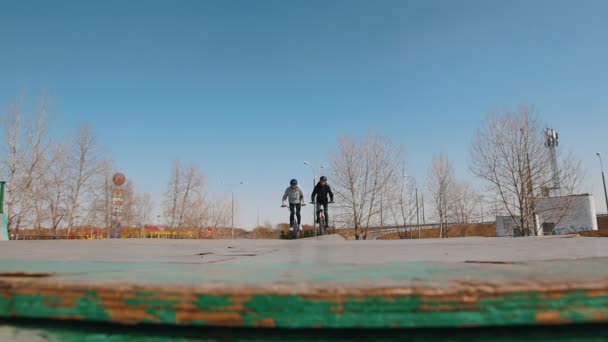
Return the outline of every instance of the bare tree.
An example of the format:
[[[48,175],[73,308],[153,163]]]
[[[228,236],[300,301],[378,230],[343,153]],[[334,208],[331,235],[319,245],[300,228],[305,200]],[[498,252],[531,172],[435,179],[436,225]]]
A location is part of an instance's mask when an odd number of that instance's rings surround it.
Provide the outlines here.
[[[125,184],[121,186],[123,199],[122,210],[121,218],[122,220],[121,224],[126,227],[133,227],[138,226],[139,222],[137,218],[137,195],[134,188],[134,182],[128,177]]]
[[[224,198],[217,201],[212,201],[206,204],[207,209],[206,227],[216,230],[221,227],[225,227],[229,225],[231,217],[231,204],[229,200]]]
[[[151,223],[152,217],[152,211],[154,206],[154,202],[150,193],[144,192],[145,193],[140,193],[136,195],[135,206],[136,218],[136,222],[139,227],[143,227],[146,223]]]
[[[20,229],[18,222],[20,221],[19,217],[21,216],[19,211],[20,201],[22,197],[18,189],[20,184],[18,178],[23,161],[20,143],[20,135],[22,124],[21,124],[23,115],[20,108],[16,105],[12,105],[8,114],[4,119],[5,137],[6,141],[4,145],[6,149],[6,155],[3,159],[3,173],[7,182],[6,186],[7,196],[7,210],[8,228]]]
[[[479,195],[468,182],[455,182],[453,189],[453,209],[451,213],[452,217],[450,219],[453,223],[466,224],[471,223],[477,215],[477,209],[480,204],[479,199]]]
[[[96,149],[96,140],[90,125],[84,124],[80,129],[78,134],[72,141],[70,159],[70,171],[67,177],[67,201],[66,205],[68,234],[69,234],[80,214],[80,210],[84,209],[82,205],[82,199],[86,197],[91,189],[91,182],[93,178],[99,171],[99,162]]]
[[[66,210],[65,206],[66,198],[66,183],[68,171],[68,153],[65,145],[58,145],[54,147],[52,158],[52,162],[44,178],[46,186],[44,194],[45,198],[45,206],[47,209],[49,215],[48,219],[54,236],[57,230],[66,217]]]
[[[536,219],[538,213],[535,202],[541,196],[554,186],[554,180],[550,155],[544,145],[545,140],[542,132],[540,120],[534,108],[523,104],[516,112],[495,113],[489,116],[482,125],[472,146],[470,168],[474,174],[483,179],[499,199],[506,214],[511,217],[521,235],[538,235],[540,231]],[[561,168],[557,171],[563,187],[553,193],[564,195],[572,194],[578,187],[580,180],[580,171],[577,163],[573,157],[562,158],[559,154]],[[551,208],[567,212],[568,201],[563,201],[563,208]]]
[[[51,142],[48,121],[48,106],[44,97],[32,116],[23,112],[22,105],[12,105],[7,115],[3,116],[4,137],[3,152],[0,156],[0,170],[2,177],[7,180],[7,208],[9,228],[17,230],[29,226],[37,228],[48,225],[54,232],[61,226],[72,228],[78,219],[85,220],[95,211],[90,210],[95,199],[91,189],[91,179],[97,171],[97,164],[95,149],[95,140],[90,127],[86,125],[82,127],[77,137],[65,144],[59,144]]]
[[[450,222],[460,225],[460,231],[454,233],[464,237],[466,231],[464,225],[469,224],[478,219],[476,218],[482,219],[480,214],[482,209],[481,195],[468,183],[455,181],[451,197],[452,209],[448,214]]]
[[[416,215],[416,190],[417,186],[415,180],[410,177],[405,177],[405,167],[403,167],[401,180],[398,191],[388,195],[390,196],[389,209],[395,226],[403,226],[403,230],[399,229],[398,234],[400,238],[412,238],[411,231],[408,227]]]
[[[186,225],[197,227],[201,227],[204,217],[204,204],[205,200],[204,185],[204,176],[196,165],[192,164],[184,170],[179,161],[175,162],[165,196],[164,206],[165,215],[171,228],[177,228],[183,227]]]
[[[346,137],[341,139],[339,150],[333,153],[331,162],[334,173],[333,182],[338,203],[336,210],[337,217],[343,225],[355,228],[355,239],[366,239],[369,227],[379,223],[380,205],[382,197],[392,198],[391,194],[397,193],[399,189],[400,168],[404,161],[402,149],[395,145],[387,138],[374,134],[369,134],[361,141]]]
[[[439,223],[440,233],[440,237],[447,237],[447,228],[450,214],[454,208],[454,203],[455,183],[453,167],[446,155],[442,154],[433,158],[433,162],[428,174],[427,181],[428,189],[431,194],[435,210]]]
[[[7,201],[8,223],[9,227],[18,230],[24,224],[29,224],[40,226],[46,215],[42,203],[42,195],[45,185],[42,179],[51,164],[46,155],[50,147],[48,139],[47,108],[46,102],[43,98],[34,118],[24,117],[21,106],[16,104],[12,105],[8,114],[4,120],[6,145],[5,156],[2,161],[2,170],[7,180]]]
[[[96,172],[92,180],[91,194],[92,198],[89,209],[90,211],[90,223],[88,224],[109,229],[112,223],[112,200],[114,189],[112,178],[116,168],[112,160],[106,159],[99,162],[98,172]]]

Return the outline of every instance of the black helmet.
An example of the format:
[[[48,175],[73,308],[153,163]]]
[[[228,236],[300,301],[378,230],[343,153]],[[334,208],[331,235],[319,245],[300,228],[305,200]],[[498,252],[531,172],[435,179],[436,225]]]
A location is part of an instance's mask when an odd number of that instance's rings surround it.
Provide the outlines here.
[[[294,186],[292,185],[297,185],[298,183],[299,182],[295,179],[293,179],[290,181],[290,185]]]
[[[320,181],[327,181],[327,177],[325,176],[321,176],[320,179]]]

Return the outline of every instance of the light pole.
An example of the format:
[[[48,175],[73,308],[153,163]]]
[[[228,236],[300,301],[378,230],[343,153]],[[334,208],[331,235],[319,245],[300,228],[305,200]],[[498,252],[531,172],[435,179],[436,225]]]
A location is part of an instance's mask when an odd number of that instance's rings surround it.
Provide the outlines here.
[[[232,239],[236,238],[235,237],[234,224],[234,187],[231,192],[231,231]],[[240,180],[239,185],[243,185],[243,181],[241,181]]]
[[[233,240],[235,238],[234,223],[234,187],[237,185],[243,185],[244,183],[242,180],[238,182],[240,183],[232,184],[227,184],[222,181],[219,182],[224,185],[228,185],[231,189],[231,234]]]
[[[481,195],[479,196],[478,197],[480,209],[480,223],[482,223],[483,225],[484,219],[484,213],[483,208],[484,200],[484,196]]]
[[[418,193],[418,189],[416,185],[415,189],[416,205],[417,224],[418,228],[418,239],[422,238],[421,237],[421,232],[420,221],[419,210]]]
[[[421,224],[425,225],[426,224],[425,221],[425,216],[424,201],[424,197],[422,192],[421,196],[421,200],[422,216],[422,221],[423,223]]]
[[[420,215],[420,208],[418,194],[418,190],[417,183],[415,183],[415,193],[416,213],[417,222],[418,234],[418,239],[422,238],[421,237]],[[405,175],[405,169],[404,167],[403,182],[405,182],[405,178],[411,178],[415,180],[412,176]],[[424,219],[424,206],[423,209],[423,221]],[[411,238],[411,233],[410,236]]]
[[[607,215],[608,213],[608,194],[606,189],[606,185],[603,167],[603,164],[601,156],[599,152],[595,152],[598,157],[600,161],[601,170],[603,183],[604,192],[607,210]]]
[[[305,165],[311,169],[313,177],[313,181],[311,191],[311,195],[313,190],[316,184],[316,171],[314,167],[310,165],[307,161],[303,161],[304,165]],[[316,235],[316,203],[313,207],[313,233],[315,237]],[[323,167],[321,164],[320,168],[323,169]]]

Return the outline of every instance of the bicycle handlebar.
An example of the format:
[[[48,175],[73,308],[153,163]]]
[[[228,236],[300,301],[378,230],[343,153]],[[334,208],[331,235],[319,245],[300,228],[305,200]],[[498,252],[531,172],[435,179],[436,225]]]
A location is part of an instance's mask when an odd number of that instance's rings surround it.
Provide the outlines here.
[[[280,206],[283,208],[287,207],[289,206],[284,204]],[[301,203],[302,206],[306,206],[306,203]]]

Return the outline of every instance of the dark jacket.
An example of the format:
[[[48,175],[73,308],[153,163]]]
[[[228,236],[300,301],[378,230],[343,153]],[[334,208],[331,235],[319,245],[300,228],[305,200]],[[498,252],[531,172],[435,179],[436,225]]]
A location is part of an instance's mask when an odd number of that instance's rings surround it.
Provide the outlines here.
[[[324,185],[321,185],[319,181],[315,187],[312,193],[311,200],[313,202],[315,202],[315,195],[317,196],[316,201],[321,204],[327,204],[328,202],[328,196],[329,194],[329,199],[333,202],[334,195],[333,194],[329,185],[328,184]]]

